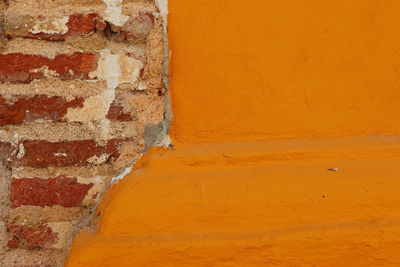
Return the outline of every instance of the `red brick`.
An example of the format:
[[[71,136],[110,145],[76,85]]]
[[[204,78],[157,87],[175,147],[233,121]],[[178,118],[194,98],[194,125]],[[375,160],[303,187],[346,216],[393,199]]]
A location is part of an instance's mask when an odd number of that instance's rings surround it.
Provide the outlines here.
[[[107,26],[105,22],[99,15],[92,13],[88,14],[74,14],[70,16],[69,21],[67,24],[68,28],[69,29],[67,34],[69,35],[78,34],[80,35],[87,34],[91,33],[97,30],[104,30]]]
[[[0,82],[24,83],[28,83],[34,79],[41,79],[45,77],[44,71],[39,69],[47,66],[49,70],[56,72],[60,79],[89,79],[89,73],[96,69],[99,55],[95,53],[85,53],[77,52],[70,54],[59,54],[54,59],[50,59],[43,56],[18,53],[0,54]]]
[[[57,233],[54,233],[51,228],[46,225],[42,225],[35,227],[31,227],[12,224],[8,226],[8,232],[10,236],[8,243],[8,247],[11,248],[31,249],[50,248],[58,241]]]
[[[107,116],[107,118],[111,120],[124,121],[132,121],[133,119],[133,117],[131,113],[129,112],[124,112],[124,110],[122,106],[117,105],[113,103],[110,107]]]
[[[12,99],[6,99],[0,95],[0,125],[11,124],[20,124],[24,122],[30,122],[38,119],[42,119],[56,121],[61,121],[67,112],[69,108],[83,107],[84,98],[76,98],[68,102],[64,97],[54,96],[54,97],[39,95],[31,97],[27,96],[16,96]]]
[[[99,145],[93,140],[84,140],[65,142],[30,141],[26,141],[22,142],[24,149],[24,154],[22,158],[16,159],[12,162],[13,166],[26,166],[35,167],[58,166],[81,166],[90,165],[89,159],[94,156],[100,157],[104,154],[109,155],[107,162],[111,161],[119,157],[119,153],[118,149],[120,145],[128,140],[115,139],[107,141],[105,145]]]
[[[48,206],[59,205],[65,207],[76,207],[80,206],[88,191],[93,185],[92,183],[88,184],[82,184],[78,183],[76,178],[62,176],[46,179],[36,178],[28,178],[12,179],[11,186],[11,192],[10,199],[12,208],[17,208],[23,205],[40,206]]]
[[[77,13],[70,16],[67,24],[68,32],[64,34],[54,34],[40,33],[34,34],[29,32],[26,37],[56,41],[63,40],[69,36],[82,36],[91,34],[97,31],[101,31],[105,29],[107,25],[102,18],[98,15],[94,13],[86,14]]]
[[[2,160],[2,156],[6,161],[10,157],[14,150],[11,143],[5,142],[0,142],[0,160]]]

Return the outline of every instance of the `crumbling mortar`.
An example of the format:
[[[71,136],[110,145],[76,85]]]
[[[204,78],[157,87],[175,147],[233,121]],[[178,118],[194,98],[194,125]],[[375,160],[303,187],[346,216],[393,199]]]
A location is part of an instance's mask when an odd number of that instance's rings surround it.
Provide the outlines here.
[[[4,193],[0,197],[0,227],[4,227],[7,223],[9,219],[9,209],[10,205],[9,198],[10,186],[12,174],[11,173],[11,167],[8,161],[0,155],[0,190]],[[5,236],[0,236],[0,257],[6,250],[6,244],[7,240]],[[5,229],[0,229],[0,234],[2,230]]]
[[[170,127],[172,119],[172,107],[170,99],[169,88],[169,71],[170,53],[168,43],[168,0],[156,0],[156,5],[159,11],[158,15],[162,16],[163,40],[164,59],[163,64],[163,75],[162,79],[163,85],[165,89],[163,93],[165,96],[165,107],[164,120],[157,125],[149,124],[145,126],[146,131],[145,132],[145,145],[144,152],[148,150],[152,146],[168,147],[172,148],[173,145],[169,136]],[[158,128],[158,134],[153,131],[157,131]]]

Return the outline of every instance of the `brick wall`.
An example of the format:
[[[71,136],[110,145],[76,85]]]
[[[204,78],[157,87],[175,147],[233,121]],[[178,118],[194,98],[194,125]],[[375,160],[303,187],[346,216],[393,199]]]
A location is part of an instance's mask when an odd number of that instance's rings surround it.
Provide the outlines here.
[[[62,266],[65,253],[74,232],[90,224],[96,206],[113,179],[133,165],[145,148],[166,138],[164,71],[164,47],[163,20],[153,0],[0,0],[0,266]]]

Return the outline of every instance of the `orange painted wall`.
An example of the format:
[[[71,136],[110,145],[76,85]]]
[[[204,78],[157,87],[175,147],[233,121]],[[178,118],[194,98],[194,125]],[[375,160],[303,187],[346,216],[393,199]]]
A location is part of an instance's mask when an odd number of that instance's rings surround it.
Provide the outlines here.
[[[191,142],[261,140],[295,137],[315,137],[357,135],[400,134],[400,37],[398,33],[400,1],[354,0],[339,1],[335,0],[199,0],[195,1],[179,0],[170,0],[170,47],[172,51],[171,71],[172,75],[171,89],[174,119],[174,135],[177,139]]]

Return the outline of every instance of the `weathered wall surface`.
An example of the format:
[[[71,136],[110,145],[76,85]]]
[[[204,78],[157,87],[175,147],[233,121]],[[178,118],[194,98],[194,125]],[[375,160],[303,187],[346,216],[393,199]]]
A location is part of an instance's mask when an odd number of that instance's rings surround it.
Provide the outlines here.
[[[400,1],[345,0],[169,0],[169,44],[172,52],[170,89],[174,115],[174,151],[154,150],[143,158],[136,171],[109,191],[101,207],[102,219],[97,232],[80,234],[73,243],[67,267],[130,266],[225,266],[400,266],[400,187],[399,172],[400,138],[382,135],[400,135],[399,49]],[[355,136],[324,138],[332,135],[351,135]]]
[[[164,59],[163,21],[153,0],[87,0],[83,1],[67,0],[9,0],[0,2],[0,197],[0,266],[61,266],[66,249],[74,232],[89,224],[94,215],[94,209],[113,179],[133,164],[145,147],[144,134],[151,135],[145,139],[151,142],[163,139],[156,135],[164,132],[160,126],[165,116],[165,90],[163,85]]]

